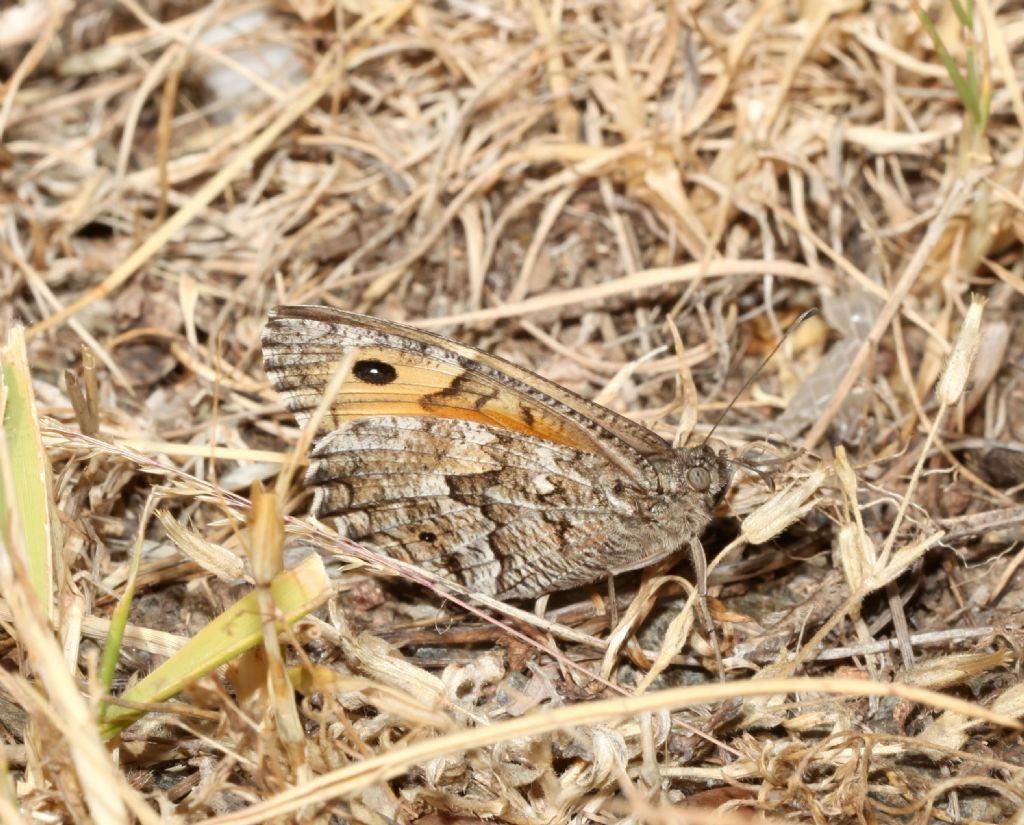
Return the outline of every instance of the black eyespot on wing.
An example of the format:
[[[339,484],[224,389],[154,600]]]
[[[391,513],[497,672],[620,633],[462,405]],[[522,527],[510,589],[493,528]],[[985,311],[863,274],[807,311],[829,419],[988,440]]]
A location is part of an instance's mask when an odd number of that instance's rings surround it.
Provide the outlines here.
[[[379,360],[361,360],[356,362],[353,368],[353,374],[360,380],[366,383],[378,385],[390,384],[397,379],[397,371],[393,365]]]
[[[434,543],[437,539],[437,535],[430,531],[425,530],[420,532],[418,538],[422,541],[428,543]]]

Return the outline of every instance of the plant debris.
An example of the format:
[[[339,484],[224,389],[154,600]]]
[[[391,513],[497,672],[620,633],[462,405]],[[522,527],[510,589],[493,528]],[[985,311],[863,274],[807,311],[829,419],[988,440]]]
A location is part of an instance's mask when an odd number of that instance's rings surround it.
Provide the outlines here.
[[[887,4],[426,2],[28,0],[0,9],[0,330],[4,347],[0,455],[2,642],[0,820],[253,823],[305,819],[375,823],[744,822],[1019,822],[1024,803],[1020,726],[1024,599],[1024,28],[1020,3]],[[309,518],[298,429],[263,375],[259,337],[271,307],[325,304],[424,327],[508,358],[679,441],[698,441],[712,431],[737,460],[736,480],[703,541],[722,673],[695,602],[687,554],[599,585],[510,605],[478,597],[348,542]],[[269,611],[271,578],[314,552],[326,562],[333,590],[325,606],[290,625],[261,620],[268,637],[225,663],[214,648],[177,698],[131,708],[141,719],[116,735],[101,716],[184,645],[238,603]],[[99,664],[110,635],[121,640],[111,674]],[[795,318],[818,308],[755,373]],[[16,325],[23,325],[32,393],[25,383]],[[134,592],[126,625],[111,626],[125,593]]]

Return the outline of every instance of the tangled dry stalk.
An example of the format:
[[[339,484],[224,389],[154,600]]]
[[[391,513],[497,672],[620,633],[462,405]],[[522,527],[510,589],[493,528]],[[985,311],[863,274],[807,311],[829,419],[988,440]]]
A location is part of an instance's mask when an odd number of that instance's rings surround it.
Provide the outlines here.
[[[35,424],[0,442],[4,520],[1,820],[260,823],[274,817],[363,822],[752,822],[751,815],[805,822],[1024,822],[1021,664],[1024,365],[1024,7],[1013,1],[898,3],[622,3],[192,0],[27,0],[0,10],[0,328],[9,344],[0,401],[10,425],[20,396],[14,325],[22,324],[49,482],[52,507],[36,520],[18,495]],[[725,655],[722,682],[693,607],[684,562],[525,606],[487,602],[344,542],[307,518],[300,470],[251,503],[252,484],[273,485],[300,436],[261,372],[258,334],[276,303],[323,303],[425,326],[514,359],[673,438],[701,437],[796,316],[818,306],[734,404],[715,434],[762,473],[743,472],[704,543],[712,562],[711,605]],[[294,575],[297,624],[271,623],[282,546],[287,567],[317,546],[331,569],[329,594],[315,559]],[[139,680],[196,635],[161,692],[142,693]],[[102,711],[106,692],[159,704]],[[217,625],[227,615],[257,617],[244,632]],[[121,642],[101,649],[127,609]]]

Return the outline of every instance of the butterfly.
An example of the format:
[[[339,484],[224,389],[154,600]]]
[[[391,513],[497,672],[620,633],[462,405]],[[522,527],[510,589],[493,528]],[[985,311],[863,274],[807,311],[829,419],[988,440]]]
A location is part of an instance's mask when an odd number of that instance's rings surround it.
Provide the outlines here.
[[[529,598],[590,583],[612,574],[648,565],[684,549],[700,552],[699,538],[731,483],[732,463],[706,445],[675,448],[649,429],[506,360],[437,335],[381,319],[319,306],[282,306],[273,311],[262,335],[264,366],[271,383],[302,426],[308,423],[341,364],[349,367],[316,432],[305,482],[314,489],[313,516],[332,521],[347,538],[455,581],[473,592],[505,599]]]

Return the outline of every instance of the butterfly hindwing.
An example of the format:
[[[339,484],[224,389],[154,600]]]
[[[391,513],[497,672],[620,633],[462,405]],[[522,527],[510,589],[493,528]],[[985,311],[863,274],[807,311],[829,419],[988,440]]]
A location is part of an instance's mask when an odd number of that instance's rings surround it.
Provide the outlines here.
[[[609,544],[637,515],[623,500],[614,500],[594,480],[615,471],[601,456],[471,421],[397,416],[380,416],[351,422],[324,437],[314,449],[308,480],[316,489],[313,512],[321,518],[334,518],[353,540],[457,581],[475,591],[508,598],[567,587],[599,577],[622,554]]]

